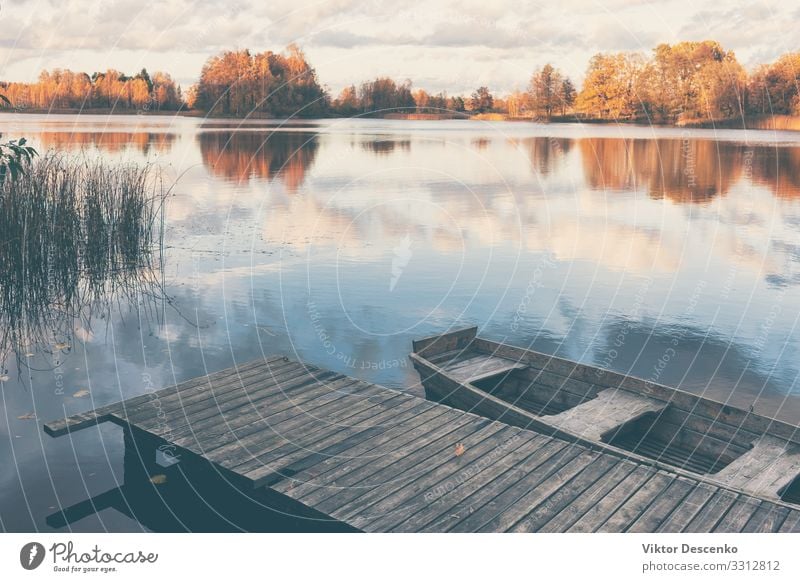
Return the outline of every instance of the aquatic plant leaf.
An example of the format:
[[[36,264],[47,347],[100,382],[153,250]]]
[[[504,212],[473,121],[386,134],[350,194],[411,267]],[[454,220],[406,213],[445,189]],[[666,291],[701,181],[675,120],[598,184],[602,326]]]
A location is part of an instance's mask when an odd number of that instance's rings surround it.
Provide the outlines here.
[[[86,389],[81,389],[73,394],[74,399],[75,398],[82,398],[88,396],[90,393],[90,391]]]
[[[167,476],[163,474],[157,474],[150,477],[150,482],[154,484],[155,485],[161,485],[166,483],[167,481]]]
[[[36,420],[37,418],[36,414],[34,412],[30,412],[18,416],[17,419],[22,420]]]

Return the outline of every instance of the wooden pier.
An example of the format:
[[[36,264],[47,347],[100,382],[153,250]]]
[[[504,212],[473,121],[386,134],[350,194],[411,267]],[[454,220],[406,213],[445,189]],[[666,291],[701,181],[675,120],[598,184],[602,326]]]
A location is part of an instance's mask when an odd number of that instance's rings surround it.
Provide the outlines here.
[[[277,356],[242,365],[147,394],[45,424],[45,432],[59,437],[107,421],[123,426],[129,435],[143,434],[155,442],[171,446],[181,458],[207,462],[244,488],[263,489],[357,530],[372,532],[522,532],[800,532],[800,510],[789,504],[764,499],[580,444],[491,420],[401,392]]]

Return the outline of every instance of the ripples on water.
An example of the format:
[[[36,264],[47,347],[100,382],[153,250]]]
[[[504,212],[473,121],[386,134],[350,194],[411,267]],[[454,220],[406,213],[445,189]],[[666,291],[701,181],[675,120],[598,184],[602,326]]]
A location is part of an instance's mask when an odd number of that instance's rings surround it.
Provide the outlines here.
[[[140,318],[136,306],[116,311],[99,333],[78,335],[68,354],[52,349],[22,373],[11,363],[4,384],[0,458],[8,469],[0,479],[0,527],[12,530],[48,529],[45,516],[125,482],[120,430],[106,426],[53,441],[41,435],[40,421],[68,412],[78,412],[276,351],[354,376],[421,394],[418,378],[406,359],[411,339],[457,326],[479,325],[487,337],[611,368],[800,423],[797,319],[800,275],[800,134],[767,131],[695,130],[442,121],[335,120],[297,124],[135,117],[56,117],[3,115],[0,131],[10,137],[25,135],[41,152],[50,149],[116,161],[153,162],[178,183],[167,205],[163,281],[174,304],[162,318]],[[137,530],[143,525],[110,506],[73,524],[76,529]],[[148,527],[176,530],[179,526],[138,519]]]

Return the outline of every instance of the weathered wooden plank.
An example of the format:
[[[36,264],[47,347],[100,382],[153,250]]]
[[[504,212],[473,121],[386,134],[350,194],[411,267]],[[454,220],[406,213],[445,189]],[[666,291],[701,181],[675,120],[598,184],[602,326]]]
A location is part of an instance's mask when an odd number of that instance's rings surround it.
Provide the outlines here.
[[[402,401],[411,398],[395,392],[374,392],[370,390],[368,394],[343,395],[336,387],[347,388],[360,383],[344,378],[341,382],[296,396],[286,400],[281,400],[231,418],[223,420],[214,431],[207,431],[197,439],[197,446],[203,449],[208,457],[223,455],[230,461],[230,454],[247,446],[257,446],[259,433],[263,431],[289,435],[295,427],[302,426],[307,434],[319,422],[326,426],[335,423],[336,416],[342,411],[357,412],[374,406],[384,401],[398,398]]]
[[[525,456],[527,448],[522,451],[524,458],[519,462],[504,470],[500,463],[496,463],[480,482],[480,487],[470,487],[467,495],[447,499],[447,505],[440,507],[435,518],[427,522],[419,531],[440,532],[448,531],[460,522],[492,500],[497,495],[516,482],[547,472],[548,468],[563,461],[574,449],[562,441],[548,439],[542,444],[537,442],[533,452]]]
[[[445,352],[461,349],[463,349],[471,343],[476,336],[477,332],[477,327],[471,327],[442,334],[419,339],[412,342],[413,351],[423,357],[430,357]]]
[[[683,532],[692,533],[704,533],[713,531],[718,522],[721,520],[728,510],[737,500],[738,494],[725,489],[718,489],[714,494],[683,530]]]
[[[648,467],[638,466],[634,471],[587,511],[566,530],[569,532],[582,533],[595,531],[631,497],[635,494],[655,476],[656,471]]]
[[[72,415],[45,423],[43,426],[44,431],[51,437],[58,437],[68,433],[76,432],[83,429],[108,421],[112,418],[111,412],[116,409],[116,405],[112,405],[85,412]]]
[[[768,502],[762,502],[758,508],[741,530],[742,533],[772,533],[777,532],[790,513],[790,509]]]
[[[765,435],[753,444],[752,449],[736,459],[714,476],[716,480],[734,488],[745,489],[749,492],[777,500],[780,488],[790,482],[800,470],[800,450],[797,446],[789,447],[786,441]]]
[[[237,402],[229,401],[220,406],[215,414],[199,416],[183,421],[187,424],[181,428],[173,428],[169,439],[176,445],[183,446],[184,442],[199,443],[199,439],[212,440],[216,443],[222,438],[234,431],[264,420],[267,416],[282,412],[298,414],[306,407],[313,406],[341,397],[343,390],[347,390],[357,382],[349,377],[341,377],[321,382],[304,376],[287,383],[284,389],[279,394],[271,393],[264,397],[260,392],[253,395],[247,395]]]
[[[466,468],[482,456],[499,447],[511,436],[517,433],[521,430],[496,423],[488,426],[484,430],[469,436],[462,443],[465,452],[457,456],[454,451],[433,462],[427,463],[425,468],[409,480],[387,484],[384,488],[387,495],[375,500],[347,522],[359,529],[375,531],[384,531],[383,527],[377,526],[373,522],[384,520],[392,522],[400,517],[414,513],[426,505],[423,493]],[[380,494],[376,493],[375,498]]]
[[[443,414],[447,408],[423,406],[419,401],[411,401],[412,408],[405,410],[397,410],[385,432],[348,451],[348,455],[337,458],[329,458],[301,473],[271,486],[274,491],[295,497],[299,497],[312,490],[335,480],[336,475],[370,463],[376,459],[405,446],[419,436],[415,429]]]
[[[154,399],[162,398],[169,392],[178,392],[191,389],[204,383],[207,378],[223,378],[236,375],[236,368],[229,368],[205,377],[189,380],[164,389],[130,398],[121,402],[112,403],[92,410],[64,417],[44,424],[44,429],[47,434],[53,437],[57,437],[70,432],[74,432],[93,425],[110,420],[112,416],[116,414],[126,406],[151,405]],[[259,368],[265,364],[264,360],[257,360],[243,365],[240,369],[250,370]],[[267,361],[275,361],[282,360],[282,356],[275,356]]]
[[[779,529],[779,533],[791,533],[800,532],[800,510],[792,510],[784,521],[781,525]]]
[[[759,507],[762,501],[746,496],[740,496],[713,529],[714,532],[723,532],[738,533],[742,531],[747,523]]]
[[[607,455],[600,455],[565,484],[555,484],[553,493],[548,496],[547,490],[535,495],[530,493],[521,499],[494,520],[495,524],[482,528],[487,531],[537,532],[556,515],[582,497],[591,486],[607,479],[607,475],[622,461]],[[535,507],[526,515],[517,521],[517,516],[527,511],[526,507]]]
[[[134,398],[118,403],[119,407],[117,414],[121,417],[135,419],[141,412],[147,416],[151,415],[156,401],[160,410],[167,411],[180,408],[182,402],[190,403],[194,401],[208,398],[209,394],[218,393],[222,394],[227,390],[249,385],[253,382],[264,383],[271,379],[273,369],[276,375],[290,369],[302,369],[304,365],[288,360],[283,357],[276,357],[263,361],[252,362],[240,368],[227,369],[209,376],[199,378],[164,388],[149,395],[151,398]]]
[[[598,393],[597,397],[557,415],[548,417],[548,422],[561,429],[593,441],[600,441],[601,437],[610,431],[647,413],[658,413],[664,410],[668,404],[664,402],[622,390],[608,389]]]
[[[449,374],[450,374],[471,366],[482,363],[485,363],[493,360],[491,355],[473,350],[465,350],[458,353],[458,357],[449,359],[448,361],[439,366]]]
[[[516,362],[503,358],[496,357],[488,354],[483,354],[458,363],[447,368],[446,373],[451,377],[460,382],[468,382],[477,381],[483,378],[526,368],[527,364]]]
[[[430,356],[428,360],[440,367],[444,368],[451,364],[455,364],[466,359],[473,357],[482,353],[468,347],[465,349],[457,349]]]
[[[452,484],[448,481],[431,488],[422,494],[427,503],[422,509],[408,516],[403,516],[399,519],[384,522],[385,531],[410,532],[421,531],[424,527],[438,519],[452,516],[452,510],[468,498],[482,490],[487,484],[510,471],[515,471],[515,467],[536,455],[541,456],[547,450],[555,452],[563,448],[563,444],[532,433],[523,432],[506,442],[503,448],[485,456],[469,467],[464,469],[463,474],[453,480]]]
[[[411,430],[408,434],[404,444],[380,456],[372,457],[367,464],[354,462],[342,464],[326,475],[324,484],[305,488],[301,491],[293,493],[293,497],[308,505],[316,506],[324,500],[351,488],[377,472],[391,465],[399,458],[411,456],[412,451],[415,459],[422,462],[433,444],[445,436],[470,423],[470,416],[460,415],[448,408],[446,413],[438,416]]]
[[[650,480],[626,500],[622,504],[614,513],[594,530],[600,532],[624,532],[630,524],[636,521],[651,504],[655,498],[663,492],[672,482],[671,476],[659,470]]]
[[[136,425],[140,429],[162,438],[168,438],[178,446],[191,447],[201,450],[230,442],[238,437],[229,428],[227,420],[220,415],[220,411],[210,408],[196,412],[192,418],[169,419],[169,422],[159,424],[150,421]],[[288,410],[295,415],[299,413],[297,406],[309,400],[334,393],[340,388],[348,387],[357,381],[347,377],[332,378],[330,383],[310,379],[302,376],[286,386],[289,393],[274,394],[262,400],[257,401],[255,410],[242,414],[241,419],[237,424],[242,424],[242,431],[246,425],[255,430],[258,422],[263,421],[264,417]]]
[[[479,424],[472,421],[432,442],[413,454],[395,459],[395,462],[379,471],[368,476],[362,480],[356,481],[345,490],[339,492],[321,502],[319,506],[323,512],[337,519],[348,521],[358,513],[367,510],[373,502],[377,501],[386,495],[386,484],[407,482],[415,478],[427,468],[440,463],[455,454],[455,448],[458,444],[470,439],[474,434],[480,437],[498,429],[501,425],[487,421]]]
[[[685,499],[697,483],[682,477],[673,476],[670,484],[630,526],[623,531],[644,533],[655,532],[666,520],[672,513],[684,511],[683,503]]]
[[[479,530],[508,508],[513,503],[531,491],[535,491],[537,487],[544,484],[547,489],[553,484],[559,484],[564,480],[568,479],[589,463],[595,456],[578,447],[568,446],[563,453],[552,457],[538,469],[536,475],[520,479],[492,497],[487,502],[460,521],[452,526],[448,531],[459,532],[475,532]],[[506,527],[497,529],[496,531],[505,531]]]
[[[285,452],[287,446],[295,447],[303,445],[310,446],[315,442],[343,430],[358,430],[369,427],[356,425],[345,428],[340,424],[331,422],[320,417],[308,415],[307,411],[293,408],[294,416],[276,423],[265,421],[246,426],[243,430],[234,432],[234,439],[231,443],[207,450],[204,454],[205,457],[243,475],[247,475],[252,466],[262,467],[265,460],[276,461],[276,449]],[[345,408],[348,414],[341,419],[344,423],[352,415],[372,411],[360,418],[371,419],[376,422],[380,419],[384,419],[391,410],[391,402],[396,398],[402,398],[397,392],[351,400],[341,398],[332,400],[326,407],[332,407],[331,413]]]
[[[706,483],[698,482],[687,496],[682,502],[678,510],[673,512],[668,516],[664,520],[655,531],[667,533],[677,533],[683,531],[686,527],[704,507],[710,498],[714,495],[718,488]]]
[[[169,400],[159,399],[155,407],[156,402],[144,404],[134,408],[125,407],[119,414],[120,418],[131,424],[145,427],[159,413],[166,416],[190,418],[195,412],[212,410],[218,405],[226,402],[231,399],[246,397],[250,394],[267,391],[277,391],[281,385],[297,380],[313,380],[317,377],[328,379],[335,377],[334,373],[321,371],[314,375],[310,374],[300,365],[286,367],[278,377],[264,377],[258,369],[241,382],[237,379],[231,379],[227,385],[219,388],[214,385],[208,386],[187,396],[169,395],[174,397]]]
[[[259,479],[261,475],[266,473],[265,468],[256,460],[252,460],[244,465],[236,468],[237,472],[242,472],[252,479]],[[449,420],[437,419],[437,423],[446,424],[453,423],[453,427],[445,427],[445,429],[460,427],[465,427],[465,431],[469,429],[471,423],[468,421],[461,423],[459,419]],[[295,455],[302,455],[302,449],[298,448],[296,442],[292,442],[284,446],[282,450],[277,452],[288,452]],[[375,422],[380,423],[391,421],[391,409],[387,409],[387,411],[374,417]],[[370,463],[367,470],[375,469],[376,465],[380,464],[386,459],[382,459],[373,463]],[[352,479],[354,475],[358,474],[358,471],[352,471],[343,480]],[[398,453],[392,453],[385,458],[392,460]],[[424,438],[420,441],[420,445],[425,449],[426,442]]]
[[[567,531],[572,525],[630,475],[637,465],[627,460],[621,460],[616,464],[599,480],[555,514],[550,516],[549,520],[541,524],[536,531],[543,533],[553,533]]]
[[[542,437],[533,436],[515,428],[512,432],[496,435],[487,449],[480,451],[474,448],[466,451],[468,457],[463,459],[464,465],[458,467],[458,470],[435,483],[429,482],[413,484],[417,490],[414,497],[379,520],[370,522],[365,529],[369,531],[417,531],[423,525],[438,516],[442,508],[446,509],[476,490],[483,479],[489,480],[494,475],[529,455],[543,443]],[[503,467],[496,467],[499,461]],[[461,462],[460,457],[454,462]]]
[[[376,407],[360,412],[357,417],[352,417],[353,425],[344,428],[334,425],[323,428],[307,437],[299,431],[294,435],[287,435],[287,443],[279,448],[248,460],[231,468],[252,481],[256,488],[267,482],[272,482],[295,475],[297,468],[297,462],[304,460],[304,469],[310,467],[309,462],[313,456],[319,462],[334,455],[338,458],[350,455],[350,449],[386,431],[384,424],[391,421],[394,414],[394,407],[381,402]],[[290,473],[282,469],[275,471],[275,466],[290,466],[294,467]],[[344,439],[350,443],[348,447],[340,447],[336,444]],[[361,435],[360,439],[355,435]]]

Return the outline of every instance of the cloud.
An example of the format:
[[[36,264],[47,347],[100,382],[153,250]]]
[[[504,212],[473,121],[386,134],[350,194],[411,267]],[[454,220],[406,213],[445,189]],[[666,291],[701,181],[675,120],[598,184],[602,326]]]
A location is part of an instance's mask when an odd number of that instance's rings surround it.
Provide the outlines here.
[[[313,35],[310,39],[311,44],[318,46],[322,46],[340,48],[351,48],[370,45],[380,44],[380,41],[376,38],[350,32],[346,30],[325,30]]]

